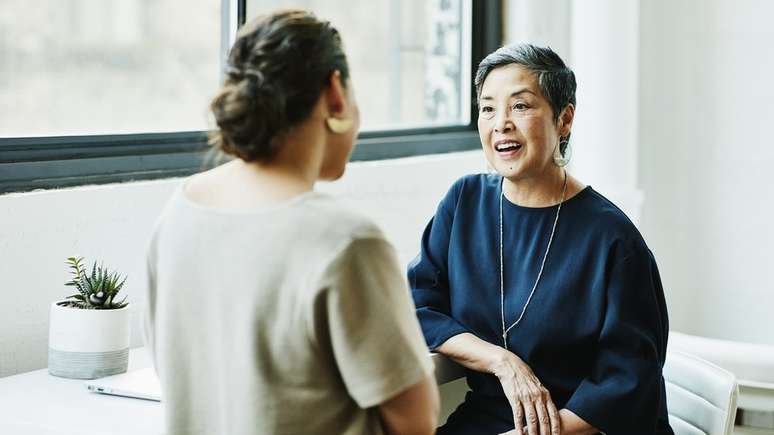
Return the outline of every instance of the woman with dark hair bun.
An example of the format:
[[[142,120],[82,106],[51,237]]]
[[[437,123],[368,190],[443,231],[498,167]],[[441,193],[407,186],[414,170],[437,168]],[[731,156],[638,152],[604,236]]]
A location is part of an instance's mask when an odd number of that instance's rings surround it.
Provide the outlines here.
[[[313,190],[316,180],[335,180],[343,174],[358,131],[359,115],[339,34],[333,26],[305,11],[291,10],[260,17],[246,24],[240,31],[228,58],[225,83],[210,105],[218,127],[211,136],[212,145],[236,159],[184,181],[167,206],[157,224],[148,253],[149,280],[145,326],[146,341],[162,384],[168,434],[430,434],[436,428],[438,399],[431,363],[394,249],[374,223]]]

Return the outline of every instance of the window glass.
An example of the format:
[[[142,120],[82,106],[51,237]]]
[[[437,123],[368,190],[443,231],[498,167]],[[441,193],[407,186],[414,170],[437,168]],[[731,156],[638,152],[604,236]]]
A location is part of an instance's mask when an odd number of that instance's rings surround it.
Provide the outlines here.
[[[220,77],[220,0],[34,0],[2,0],[0,19],[0,137],[162,132],[203,130],[208,127],[207,104],[216,91]]]
[[[301,8],[311,10],[319,17],[330,21],[341,33],[349,61],[355,92],[361,112],[363,130],[383,130],[450,125],[468,125],[470,117],[469,67],[470,41],[470,1],[458,0],[379,0],[357,1],[327,0],[247,0],[247,19],[281,8]]]

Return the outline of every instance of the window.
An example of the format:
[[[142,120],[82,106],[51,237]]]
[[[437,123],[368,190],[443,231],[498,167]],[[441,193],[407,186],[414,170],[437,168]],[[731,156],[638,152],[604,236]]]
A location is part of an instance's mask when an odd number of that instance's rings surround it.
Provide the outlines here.
[[[220,43],[218,39],[220,24],[220,4],[211,0],[42,0],[30,9],[28,0],[4,0],[3,10],[20,12],[0,16],[0,59],[0,137],[28,137],[103,134],[116,134],[207,130],[206,106],[219,80]]]
[[[250,0],[46,0],[29,10],[26,0],[5,0],[4,11],[25,11],[0,16],[0,192],[188,175],[204,169],[209,100],[219,84],[222,59],[232,37],[236,22],[279,7],[300,7],[314,10],[319,16],[331,20],[343,34],[364,123],[353,160],[367,160],[478,148],[472,115],[472,65],[500,43],[500,1],[446,0],[379,0],[370,2]]]
[[[247,19],[283,7],[293,6],[315,11],[317,16],[329,20],[341,33],[348,59],[363,120],[362,130],[387,130],[434,126],[467,125],[470,121],[470,87],[462,85],[470,82],[470,49],[463,46],[469,45],[471,21],[469,0],[378,0],[350,2],[342,9],[340,0],[310,0],[289,2],[284,0],[247,0]]]

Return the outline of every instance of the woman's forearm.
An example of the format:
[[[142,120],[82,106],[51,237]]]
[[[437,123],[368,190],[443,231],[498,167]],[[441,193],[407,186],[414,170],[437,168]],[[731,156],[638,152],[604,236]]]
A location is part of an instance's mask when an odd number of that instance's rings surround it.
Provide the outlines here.
[[[498,364],[502,364],[504,349],[500,347],[487,342],[470,333],[463,333],[451,337],[436,349],[437,352],[446,356],[461,365],[469,369],[480,372],[495,374],[497,369]]]
[[[562,435],[593,435],[598,433],[599,431],[568,409],[561,409],[559,413],[561,421],[562,431],[561,430]]]

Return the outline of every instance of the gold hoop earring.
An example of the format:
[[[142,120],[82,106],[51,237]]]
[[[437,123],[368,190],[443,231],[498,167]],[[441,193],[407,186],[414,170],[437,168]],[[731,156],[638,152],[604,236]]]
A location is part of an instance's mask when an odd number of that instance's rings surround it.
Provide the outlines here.
[[[350,119],[341,119],[333,117],[329,117],[325,119],[327,127],[334,133],[337,134],[342,134],[347,132],[351,129],[353,125],[353,121]]]

